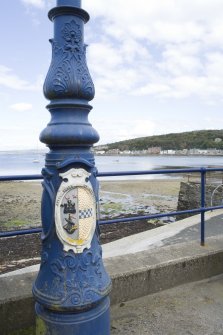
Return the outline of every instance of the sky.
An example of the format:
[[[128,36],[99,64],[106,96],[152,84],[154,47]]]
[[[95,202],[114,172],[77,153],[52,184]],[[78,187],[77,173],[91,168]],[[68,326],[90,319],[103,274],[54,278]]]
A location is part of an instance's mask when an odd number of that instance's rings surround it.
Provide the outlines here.
[[[91,104],[93,108],[89,115],[90,122],[100,135],[100,144],[108,143],[138,137],[203,129],[223,129],[223,0],[82,0],[82,7],[89,12],[91,19],[85,26],[85,43],[88,44],[87,55],[88,66],[96,88],[96,95]],[[10,0],[1,2],[0,21],[0,137],[0,150],[27,149],[45,147],[39,141],[39,135],[51,118],[45,107],[48,102],[43,96],[42,87],[51,59],[51,47],[48,40],[53,37],[53,25],[47,16],[48,10],[55,6],[56,0]]]

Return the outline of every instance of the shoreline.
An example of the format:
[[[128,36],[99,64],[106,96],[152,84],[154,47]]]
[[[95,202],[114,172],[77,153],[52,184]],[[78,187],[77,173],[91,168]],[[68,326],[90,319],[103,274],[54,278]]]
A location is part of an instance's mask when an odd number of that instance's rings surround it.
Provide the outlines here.
[[[136,154],[138,153],[128,154],[117,153],[115,154],[110,153],[102,154],[97,154],[95,151],[94,155],[98,157],[102,156],[103,157],[109,156],[118,157],[135,157],[133,156],[142,157],[223,157],[223,154],[150,154],[142,153]]]

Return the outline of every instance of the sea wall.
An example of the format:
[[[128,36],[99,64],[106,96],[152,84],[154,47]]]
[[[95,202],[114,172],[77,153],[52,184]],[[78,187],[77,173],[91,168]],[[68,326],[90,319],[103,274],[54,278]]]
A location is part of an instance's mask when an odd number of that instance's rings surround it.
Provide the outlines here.
[[[200,208],[201,206],[201,187],[200,183],[196,182],[181,182],[179,194],[178,198],[178,202],[177,211],[182,211],[191,209]],[[213,184],[206,184],[205,191],[205,206],[218,206],[223,204],[223,186],[220,184],[215,184],[217,183]],[[193,213],[191,214],[187,213],[189,214],[178,215],[177,218],[178,220],[181,219],[194,215]]]
[[[222,274],[223,254],[223,235],[209,238],[206,248],[202,247],[195,241],[181,243],[176,246],[172,245],[142,251],[134,254],[130,254],[108,258],[104,260],[106,268],[112,279],[111,305],[119,304],[123,305],[127,301],[135,299],[183,284],[200,280]],[[35,335],[35,316],[34,301],[32,295],[32,285],[38,272],[26,272],[15,274],[9,274],[6,276],[0,276],[0,335]],[[38,334],[44,334],[39,329]]]

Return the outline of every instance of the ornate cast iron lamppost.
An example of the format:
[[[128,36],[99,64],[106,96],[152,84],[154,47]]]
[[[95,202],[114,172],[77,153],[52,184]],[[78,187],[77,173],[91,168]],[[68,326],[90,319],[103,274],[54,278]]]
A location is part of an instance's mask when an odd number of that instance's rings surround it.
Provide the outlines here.
[[[51,101],[47,107],[51,114],[51,120],[40,136],[40,140],[48,146],[50,150],[46,157],[46,164],[43,172],[42,221],[43,227],[41,265],[39,273],[33,288],[33,293],[36,300],[36,310],[41,330],[37,326],[37,335],[110,335],[109,308],[110,303],[108,295],[111,288],[111,281],[103,266],[101,247],[99,243],[99,229],[97,221],[98,185],[96,178],[96,170],[94,162],[94,156],[91,149],[92,145],[99,140],[99,136],[88,121],[88,114],[92,107],[87,103],[94,98],[94,86],[87,67],[85,54],[86,48],[83,39],[83,31],[84,25],[89,19],[88,13],[81,8],[81,0],[57,0],[57,6],[49,11],[49,18],[54,22],[54,38],[50,41],[52,45],[52,62],[44,86],[45,97]]]

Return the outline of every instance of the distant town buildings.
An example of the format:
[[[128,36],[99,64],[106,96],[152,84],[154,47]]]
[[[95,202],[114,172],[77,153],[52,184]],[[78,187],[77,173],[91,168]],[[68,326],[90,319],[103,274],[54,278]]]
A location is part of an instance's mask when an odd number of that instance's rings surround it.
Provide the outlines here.
[[[154,155],[155,154],[156,155],[161,153],[161,147],[150,147],[150,149],[149,147],[147,151],[148,153],[149,154]]]
[[[151,147],[146,150],[123,150],[123,151],[119,149],[109,149],[109,146],[103,145],[105,146],[98,146],[94,148],[94,153],[97,155],[121,155],[125,156],[134,155],[132,156],[141,155],[196,155],[217,156],[223,156],[223,150],[215,149],[199,149],[195,148],[191,149],[173,150],[172,149],[164,150],[163,151],[161,147]],[[217,140],[216,143],[218,142]]]

